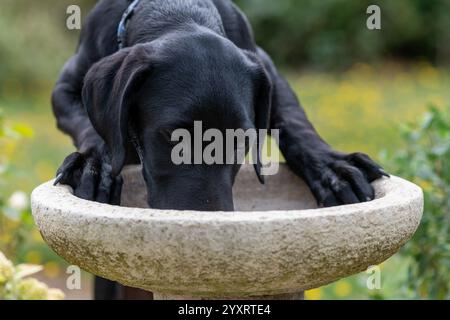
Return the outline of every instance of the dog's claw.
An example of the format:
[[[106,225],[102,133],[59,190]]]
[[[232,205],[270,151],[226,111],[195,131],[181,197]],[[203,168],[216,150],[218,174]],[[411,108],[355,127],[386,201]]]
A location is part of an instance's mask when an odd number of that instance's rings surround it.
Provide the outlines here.
[[[379,170],[382,176],[389,178],[391,178],[391,175],[384,170],[385,169],[381,169]]]
[[[111,176],[111,166],[109,160],[105,155],[104,149],[100,149],[89,153],[83,154],[77,152],[73,153],[66,158],[61,166],[57,171],[54,186],[61,184],[67,185],[71,187],[74,195],[85,200],[95,201],[103,203],[120,203],[120,199],[122,180]]]
[[[57,186],[61,181],[63,177],[63,173],[59,173],[56,178],[54,182],[53,186]]]
[[[368,156],[362,153],[342,154],[331,153],[328,157],[322,158],[315,161],[314,165],[310,166],[311,171],[304,176],[314,178],[307,181],[320,207],[329,207],[341,205],[346,205],[371,201],[375,199],[375,191],[371,183],[383,177],[391,177],[388,173]]]

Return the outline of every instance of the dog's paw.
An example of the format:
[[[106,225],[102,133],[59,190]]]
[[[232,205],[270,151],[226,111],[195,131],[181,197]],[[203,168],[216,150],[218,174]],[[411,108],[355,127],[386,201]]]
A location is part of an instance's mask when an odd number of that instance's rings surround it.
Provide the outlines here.
[[[82,199],[115,205],[120,205],[120,200],[121,190],[123,182],[121,177],[112,177],[111,172],[111,167],[110,162],[104,150],[92,150],[84,154],[76,152],[67,157],[57,172],[57,177],[55,181],[55,185],[62,184],[71,186],[74,192],[74,195]]]
[[[367,155],[360,153],[349,154],[349,155],[338,153],[332,153],[314,165],[312,170],[317,171],[307,176],[314,177],[308,181],[310,187],[320,206],[328,207],[372,201],[375,197],[375,193],[371,183],[376,180],[385,176],[390,177],[385,171]]]

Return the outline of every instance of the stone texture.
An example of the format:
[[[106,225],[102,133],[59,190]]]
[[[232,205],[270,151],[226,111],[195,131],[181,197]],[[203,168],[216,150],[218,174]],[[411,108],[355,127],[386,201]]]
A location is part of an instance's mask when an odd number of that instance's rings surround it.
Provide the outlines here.
[[[216,212],[166,211],[136,208],[145,206],[146,190],[139,169],[134,167],[126,169],[123,203],[130,208],[112,206],[80,200],[72,195],[70,188],[62,186],[53,187],[51,181],[39,187],[32,193],[32,209],[35,220],[46,242],[62,257],[90,272],[127,285],[155,292],[161,297],[182,296],[210,298],[267,296],[290,294],[321,286],[365,270],[370,266],[381,263],[397,252],[413,235],[421,220],[423,209],[423,195],[420,188],[400,178],[383,179],[374,183],[378,199],[373,202],[355,205],[317,209],[313,198],[303,182],[282,165],[280,175],[268,177],[266,186],[259,185],[252,168],[243,168],[235,187],[236,206],[240,211],[230,213]]]

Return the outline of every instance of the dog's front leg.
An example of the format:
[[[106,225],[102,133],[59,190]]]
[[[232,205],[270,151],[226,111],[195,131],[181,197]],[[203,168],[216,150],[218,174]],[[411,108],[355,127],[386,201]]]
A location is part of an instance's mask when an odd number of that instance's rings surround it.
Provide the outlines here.
[[[334,150],[322,139],[309,121],[296,96],[286,81],[277,71],[270,58],[263,50],[259,49],[257,53],[265,65],[272,78],[274,87],[271,128],[280,130],[280,137],[279,146],[290,168],[307,182],[319,204],[325,206],[333,206],[370,201],[374,199],[374,191],[370,183],[386,175],[382,168],[366,155],[361,153],[345,154]]]
[[[72,186],[75,195],[83,199],[112,204],[119,204],[122,182],[121,177],[112,177],[110,160],[103,140],[94,129],[82,103],[81,93],[83,80],[85,74],[90,65],[82,50],[66,64],[56,85],[52,97],[53,110],[57,120],[59,129],[71,136],[78,151],[68,156],[58,170],[56,182]]]

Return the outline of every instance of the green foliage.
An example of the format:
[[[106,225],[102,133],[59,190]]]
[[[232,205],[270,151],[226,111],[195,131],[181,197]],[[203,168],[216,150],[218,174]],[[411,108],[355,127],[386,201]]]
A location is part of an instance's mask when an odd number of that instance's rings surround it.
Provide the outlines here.
[[[450,2],[446,0],[360,0],[356,1],[342,0],[277,0],[237,0],[236,2],[248,15],[254,27],[257,40],[279,63],[297,66],[311,65],[321,68],[347,67],[357,61],[374,62],[388,58],[412,59],[423,58],[436,62],[448,62],[450,57],[449,36],[448,30],[450,26]],[[382,31],[369,31],[366,26],[368,5],[378,4],[382,12]]]
[[[371,63],[388,58],[412,59],[422,58],[434,62],[450,62],[450,1],[446,0],[319,0],[235,0],[249,17],[255,30],[257,41],[275,58],[276,62],[288,66],[312,66],[318,68],[345,68],[357,62]],[[54,82],[63,63],[74,53],[78,40],[79,32],[66,29],[66,8],[72,4],[80,5],[82,12],[82,22],[86,21],[87,14],[94,5],[97,0],[42,0],[38,1],[20,0],[2,0],[0,6],[0,61],[5,62],[0,64],[0,93],[12,94],[10,90],[16,91],[19,96],[23,90],[31,89],[38,90],[49,82]],[[366,8],[372,4],[378,4],[382,10],[382,31],[369,31],[366,27]]]
[[[30,137],[34,134],[31,129],[25,125],[21,124],[10,125],[5,123],[4,118],[0,112],[0,250],[10,254],[16,254],[25,241],[25,234],[31,230],[34,226],[29,206],[28,195],[21,191],[13,192],[10,197],[6,199],[9,190],[9,182],[17,173],[11,165],[10,159],[14,153],[19,139],[23,137]]]
[[[394,170],[397,174],[418,184],[424,189],[425,203],[425,211],[422,223],[413,240],[407,244],[406,248],[402,252],[404,256],[408,258],[408,277],[407,284],[415,298],[450,299],[450,178],[450,109],[441,110],[432,106],[422,122],[406,126],[402,130],[407,146],[394,157]]]
[[[60,0],[56,1],[50,0],[31,1],[27,0],[2,0],[0,4],[0,62],[0,95],[23,95],[25,90],[37,91],[48,85],[48,82],[54,82],[64,62],[74,53],[78,41],[79,31],[71,31],[66,28],[67,7],[72,4],[80,5],[83,14],[81,18],[85,19],[87,13],[96,1],[90,0]]]
[[[27,276],[42,270],[45,278],[55,278],[60,272],[59,264],[61,261],[54,252],[49,249],[42,239],[34,223],[30,207],[29,188],[17,185],[17,181],[31,173],[33,169],[23,166],[17,166],[17,153],[26,143],[30,143],[34,135],[34,131],[28,125],[14,121],[6,121],[0,111],[0,299],[62,299],[65,295],[59,290],[48,288],[46,284]],[[22,263],[16,266],[4,256],[5,253],[15,263]],[[44,267],[36,265],[44,263]],[[36,160],[35,153],[31,156]]]

